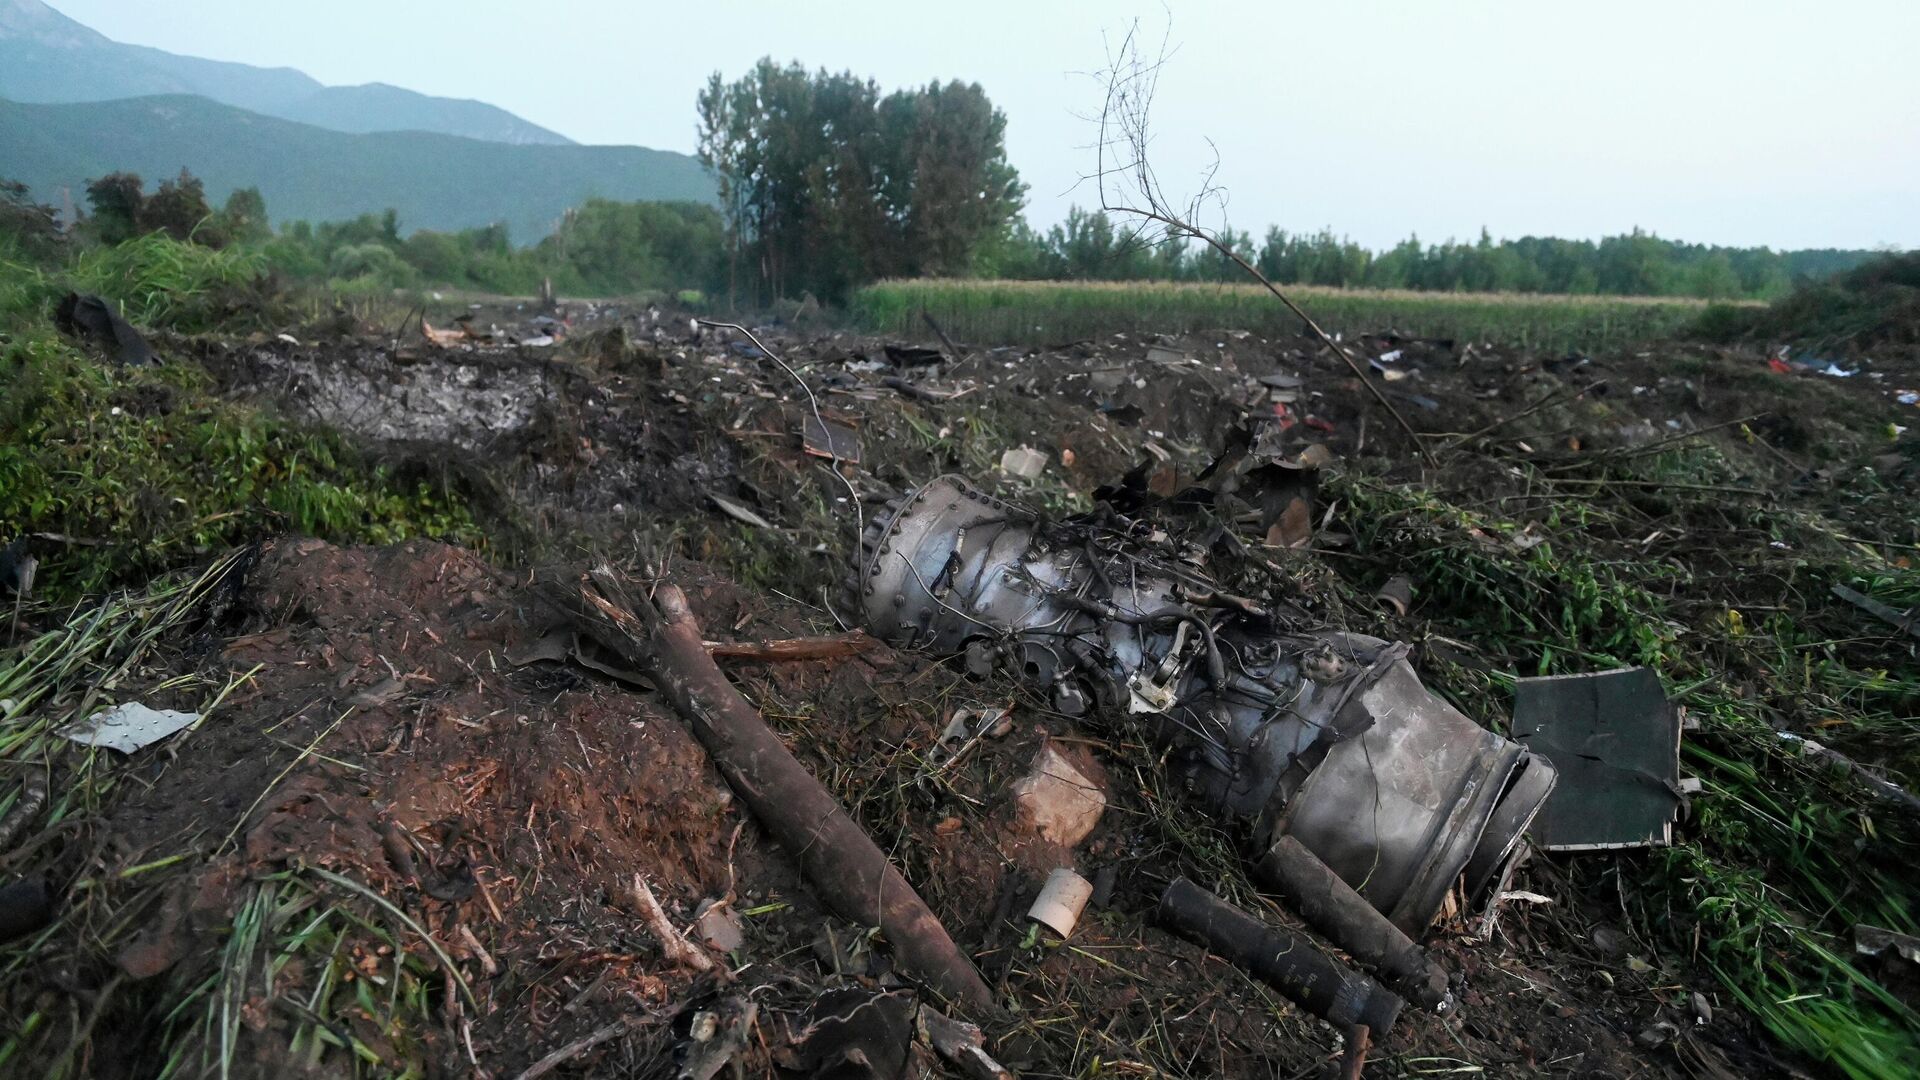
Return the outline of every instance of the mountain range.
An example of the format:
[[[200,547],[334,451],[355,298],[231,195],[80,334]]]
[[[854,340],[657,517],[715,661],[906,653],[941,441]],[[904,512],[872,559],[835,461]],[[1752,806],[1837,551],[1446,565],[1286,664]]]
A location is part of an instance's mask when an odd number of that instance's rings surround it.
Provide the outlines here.
[[[590,198],[715,200],[713,182],[695,158],[675,152],[623,146],[583,146],[490,104],[422,94],[382,83],[330,88],[298,70],[203,59],[114,41],[37,0],[0,0],[0,178],[26,182],[38,200],[60,205],[83,203],[85,181],[116,171],[136,172],[152,183],[187,169],[202,179],[215,204],[237,187],[259,187],[274,220],[332,220],[394,207],[405,229],[449,230],[505,221],[517,242],[531,242],[550,231],[567,208]]]
[[[27,183],[37,201],[83,206],[85,181],[116,171],[135,172],[153,184],[186,168],[202,179],[215,205],[236,187],[258,187],[274,220],[335,220],[393,207],[404,229],[450,230],[505,221],[514,240],[525,244],[550,233],[566,210],[590,198],[714,201],[714,185],[703,167],[692,156],[640,147],[512,144],[415,131],[351,134],[265,116],[186,94],[52,105],[0,101],[0,175]]]
[[[496,107],[476,101],[434,97],[380,83],[332,88],[293,68],[270,68],[177,55],[154,48],[117,43],[37,0],[0,0],[0,97],[26,103],[74,103],[156,95],[193,94],[262,114],[347,132],[421,130],[515,144],[570,144],[571,140]]]

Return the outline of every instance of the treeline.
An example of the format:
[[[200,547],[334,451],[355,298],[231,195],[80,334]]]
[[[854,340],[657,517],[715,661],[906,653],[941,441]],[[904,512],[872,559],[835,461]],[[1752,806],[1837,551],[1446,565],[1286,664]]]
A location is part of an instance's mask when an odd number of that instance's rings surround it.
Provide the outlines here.
[[[1795,284],[1822,279],[1869,262],[1880,252],[1827,249],[1798,251],[1710,246],[1667,240],[1638,230],[1596,241],[1533,237],[1495,241],[1484,230],[1477,241],[1424,244],[1415,237],[1378,253],[1327,230],[1305,235],[1271,227],[1257,247],[1251,234],[1225,229],[1219,239],[1275,283],[1431,291],[1681,296],[1714,299],[1771,299],[1787,294]],[[1018,225],[992,257],[997,276],[1027,280],[1189,281],[1204,282],[1246,280],[1242,268],[1207,245],[1168,239],[1156,226],[1145,230],[1125,220],[1074,208],[1065,222],[1042,233]]]
[[[283,226],[263,248],[270,267],[295,279],[325,279],[361,288],[443,286],[517,295],[535,294],[549,281],[558,292],[591,295],[723,290],[727,284],[722,221],[713,207],[693,202],[619,202],[595,199],[567,213],[554,233],[528,247],[516,247],[503,224],[450,232],[420,230],[402,237],[396,213],[368,214],[346,221],[316,224],[300,221]]]
[[[235,191],[218,210],[208,204],[201,183],[184,171],[148,194],[139,177],[119,172],[89,183],[87,213],[68,229],[17,185],[0,188],[0,243],[37,258],[67,243],[112,243],[157,231],[198,244],[257,247],[280,274],[367,289],[436,285],[528,295],[547,283],[574,295],[697,290],[749,308],[809,295],[833,305],[875,279],[928,277],[1099,280],[1233,281],[1245,271],[1214,248],[1099,212],[1073,209],[1063,223],[1038,232],[1020,217],[1026,189],[1005,154],[1005,117],[976,85],[951,82],[883,94],[874,81],[763,59],[743,77],[727,82],[716,72],[698,98],[699,156],[714,174],[721,204],[587,201],[531,245],[498,226],[403,235],[394,211],[323,224],[292,222],[273,230],[258,190]],[[1385,251],[1372,251],[1326,229],[1309,235],[1270,228],[1263,237],[1228,229],[1219,237],[1236,255],[1277,283],[1433,291],[1685,296],[1712,299],[1769,299],[1869,261],[1875,252],[1829,250],[1792,252],[1679,243],[1638,231],[1593,241],[1533,237],[1430,244],[1413,237]]]
[[[535,293],[548,281],[561,292],[594,295],[717,290],[726,287],[724,228],[719,212],[703,203],[591,201],[567,213],[554,232],[531,246],[515,246],[504,225],[449,232],[419,230],[405,236],[394,210],[328,223],[291,222],[273,229],[262,194],[251,188],[234,191],[218,209],[208,203],[202,182],[185,171],[149,192],[139,176],[119,172],[88,183],[85,210],[76,222],[62,223],[54,207],[34,202],[24,185],[0,179],[0,257],[45,264],[89,247],[116,245],[137,236],[160,232],[180,241],[215,248],[240,247],[261,252],[268,267],[290,280],[327,281],[351,291],[440,286],[522,295]]]

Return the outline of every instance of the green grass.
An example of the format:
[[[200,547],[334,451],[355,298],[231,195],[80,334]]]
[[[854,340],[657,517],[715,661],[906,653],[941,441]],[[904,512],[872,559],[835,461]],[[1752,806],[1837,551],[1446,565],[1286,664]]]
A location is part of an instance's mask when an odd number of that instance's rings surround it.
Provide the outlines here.
[[[1514,675],[1571,673],[1631,664],[1654,666],[1702,727],[1685,740],[1686,771],[1704,779],[1679,845],[1647,856],[1567,861],[1573,879],[1618,899],[1647,938],[1707,969],[1776,1039],[1852,1078],[1905,1077],[1920,1053],[1920,1013],[1853,964],[1850,933],[1857,922],[1919,932],[1920,834],[1851,782],[1811,765],[1777,737],[1772,719],[1830,742],[1854,740],[1894,767],[1910,762],[1920,678],[1913,668],[1871,669],[1845,647],[1859,621],[1827,596],[1829,583],[1851,579],[1891,599],[1911,594],[1920,576],[1890,563],[1863,581],[1858,550],[1806,542],[1815,525],[1786,512],[1727,505],[1726,496],[1690,490],[1662,493],[1666,521],[1716,516],[1744,534],[1681,553],[1636,552],[1628,494],[1583,488],[1543,521],[1551,540],[1525,550],[1501,541],[1522,527],[1471,492],[1450,493],[1345,476],[1333,492],[1349,502],[1359,558],[1380,573],[1412,573],[1420,580],[1422,613],[1441,634],[1473,643],[1494,665],[1491,672],[1435,663],[1432,683],[1483,716],[1507,698]],[[1637,477],[1724,482],[1717,454],[1672,454],[1637,465]],[[1777,575],[1803,606],[1756,620],[1729,616]],[[1768,539],[1783,534],[1803,550],[1771,556]]]
[[[10,851],[9,876],[46,876],[64,892],[55,922],[43,931],[0,946],[0,1005],[14,1009],[0,1035],[0,1074],[9,1065],[60,1080],[89,1076],[101,1044],[150,1039],[145,1074],[171,1078],[255,1074],[242,1048],[260,1039],[286,1038],[289,1064],[341,1076],[424,1076],[434,1056],[422,1037],[448,1009],[447,994],[476,1004],[465,976],[420,923],[363,883],[330,870],[301,866],[242,883],[235,910],[212,949],[188,957],[165,975],[140,984],[110,977],[90,1000],[40,992],[46,969],[89,970],[137,938],[165,892],[202,863],[197,852],[161,855],[118,870],[102,862],[93,823],[124,782],[142,783],[151,764],[80,746],[57,734],[60,728],[124,696],[113,687],[137,684],[158,643],[184,633],[243,561],[236,551],[196,574],[166,577],[76,611],[68,621],[0,657],[0,818],[17,804],[24,788],[12,781],[37,769],[51,775],[50,798]],[[182,675],[140,692],[187,692],[205,717],[251,676],[248,672],[222,685]],[[117,1023],[137,1020],[139,1031],[110,1032],[95,1024],[110,1006]]]
[[[122,316],[138,326],[190,332],[208,330],[240,313],[258,310],[265,295],[265,261],[259,254],[235,249],[215,249],[172,240],[156,232],[112,247],[91,249],[78,258],[69,275],[74,289],[113,298],[120,303]]]
[[[262,533],[290,531],[347,541],[385,543],[425,534],[480,545],[485,542],[467,505],[433,476],[371,461],[338,434],[302,428],[221,398],[203,369],[182,365],[132,370],[101,364],[48,335],[0,350],[7,393],[0,400],[0,534],[36,533],[54,537],[36,542],[42,587],[52,596],[69,597],[141,578]]]
[[[18,807],[28,785],[19,782],[36,773],[47,779],[48,803],[28,818],[9,853],[8,877],[45,877],[63,894],[52,926],[0,947],[0,1007],[11,1008],[7,1029],[0,1032],[0,1063],[40,1063],[38,1074],[58,1078],[85,1076],[95,1024],[116,992],[131,993],[118,978],[105,982],[89,1010],[77,999],[38,994],[44,972],[54,967],[76,971],[125,945],[141,928],[140,914],[151,910],[162,883],[187,869],[179,857],[162,857],[114,871],[83,854],[98,851],[89,830],[120,784],[140,774],[118,755],[73,743],[57,733],[61,728],[125,697],[125,687],[140,682],[157,643],[183,632],[210,597],[228,581],[241,559],[233,552],[196,574],[164,577],[79,609],[65,622],[0,655],[0,817]],[[214,712],[247,675],[221,685],[187,675],[168,679],[141,692],[185,694],[203,717]]]
[[[1300,325],[1268,292],[1256,285],[929,280],[886,281],[858,290],[849,304],[852,320],[861,328],[875,333],[924,335],[921,312],[931,314],[952,337],[974,343],[1057,343],[1115,333],[1179,333],[1241,329],[1276,335],[1296,333]],[[1326,330],[1347,335],[1392,330],[1403,335],[1492,342],[1549,350],[1618,348],[1673,335],[1690,326],[1706,307],[1703,301],[1676,298],[1439,293],[1292,286],[1287,294],[1303,302]]]
[[[91,355],[51,329],[52,305],[69,289],[100,293],[142,330],[188,333],[261,321],[298,306],[298,299],[271,292],[259,256],[181,243],[156,233],[110,248],[89,249],[61,268],[0,262],[0,544],[22,533],[38,534],[39,590],[57,600],[131,583],[263,534],[290,531],[350,542],[388,543],[423,534],[484,547],[465,487],[425,461],[377,461],[339,434],[294,424],[225,398],[206,370],[188,362],[134,370]]]

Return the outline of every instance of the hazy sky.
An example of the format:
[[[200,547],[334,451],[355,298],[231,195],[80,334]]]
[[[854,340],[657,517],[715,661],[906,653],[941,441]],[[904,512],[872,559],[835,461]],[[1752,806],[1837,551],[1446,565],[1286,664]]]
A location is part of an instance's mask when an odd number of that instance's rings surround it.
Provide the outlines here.
[[[1138,16],[1156,40],[1169,19],[1177,52],[1161,77],[1153,157],[1170,194],[1186,190],[1217,146],[1230,223],[1239,228],[1333,229],[1378,248],[1416,231],[1424,240],[1535,234],[1590,237],[1639,227],[1682,240],[1782,247],[1920,245],[1920,15],[1917,0],[1676,0],[1564,3],[1514,0],[1155,2],[804,3],[443,0],[52,0],[55,7],[115,39],[220,59],[297,67],[329,84],[383,81],[434,94],[484,99],[583,142],[636,144],[692,152],[696,92],[714,70],[735,77],[762,55],[871,76],[886,88],[957,78],[980,82],[1009,118],[1009,156],[1030,185],[1029,218],[1042,227],[1097,198],[1073,185],[1088,170],[1098,89],[1084,73],[1102,66],[1105,42]]]

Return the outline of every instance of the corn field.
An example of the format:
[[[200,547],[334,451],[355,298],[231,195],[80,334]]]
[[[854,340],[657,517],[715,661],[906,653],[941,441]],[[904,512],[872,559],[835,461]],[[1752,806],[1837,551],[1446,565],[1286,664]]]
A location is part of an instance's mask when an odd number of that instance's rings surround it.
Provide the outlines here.
[[[1299,331],[1299,322],[1260,285],[1151,282],[1051,282],[922,279],[886,281],[859,290],[850,301],[850,315],[859,328],[876,333],[921,334],[923,311],[956,338],[980,344],[1054,344],[1119,332],[1187,333],[1242,329],[1275,336]],[[1702,314],[1708,302],[1684,298],[1486,293],[1445,293],[1294,286],[1285,290],[1330,333],[1355,334],[1392,331],[1404,336],[1491,342],[1544,350],[1585,350],[1627,346],[1680,333]]]

